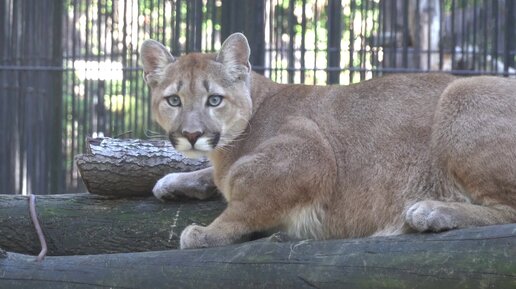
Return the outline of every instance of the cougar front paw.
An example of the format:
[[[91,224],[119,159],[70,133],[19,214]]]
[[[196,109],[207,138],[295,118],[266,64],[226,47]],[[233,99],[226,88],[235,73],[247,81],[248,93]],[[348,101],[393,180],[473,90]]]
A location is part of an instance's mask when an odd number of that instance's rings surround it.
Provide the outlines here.
[[[430,231],[436,232],[453,229],[459,227],[454,216],[454,211],[452,208],[446,207],[445,203],[437,201],[431,201],[427,200],[418,202],[411,206],[407,211],[405,218],[406,223],[411,227],[419,232]]]
[[[174,193],[176,192],[175,188],[178,184],[178,174],[173,173],[165,176],[159,180],[158,181],[155,185],[152,191],[155,197],[161,200],[169,199],[173,199],[177,196]]]
[[[181,234],[180,239],[180,249],[184,249],[203,248],[209,247],[207,235],[205,231],[206,228],[201,226],[195,225],[191,225],[186,227]]]

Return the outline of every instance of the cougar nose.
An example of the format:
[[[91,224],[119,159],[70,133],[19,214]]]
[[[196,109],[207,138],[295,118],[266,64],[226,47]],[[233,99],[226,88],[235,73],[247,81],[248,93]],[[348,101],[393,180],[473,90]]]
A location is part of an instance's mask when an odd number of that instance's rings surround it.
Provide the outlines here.
[[[194,132],[183,131],[182,134],[191,144],[192,146],[193,147],[198,139],[203,135],[203,132],[198,131]]]

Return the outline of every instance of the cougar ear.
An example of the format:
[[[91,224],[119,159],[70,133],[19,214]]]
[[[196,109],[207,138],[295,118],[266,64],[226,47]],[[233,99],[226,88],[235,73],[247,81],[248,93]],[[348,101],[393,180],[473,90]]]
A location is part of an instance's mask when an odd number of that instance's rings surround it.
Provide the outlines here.
[[[232,33],[224,42],[220,50],[217,55],[216,60],[224,64],[229,74],[238,77],[243,74],[247,74],[250,72],[251,66],[249,62],[250,48],[247,40],[245,36],[241,33]]]
[[[143,42],[140,49],[140,56],[142,60],[143,67],[144,73],[144,79],[149,86],[152,87],[159,82],[164,72],[164,68],[170,63],[176,60],[171,54],[167,48],[160,43],[154,40],[150,39]]]

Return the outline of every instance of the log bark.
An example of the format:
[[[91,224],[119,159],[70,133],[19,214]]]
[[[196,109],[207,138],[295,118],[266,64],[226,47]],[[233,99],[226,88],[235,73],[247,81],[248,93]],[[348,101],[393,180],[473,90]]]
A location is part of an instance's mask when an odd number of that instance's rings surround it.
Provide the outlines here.
[[[442,288],[516,288],[516,224],[477,228],[454,230],[439,234],[419,234],[346,240],[318,241],[305,241],[280,243],[262,240],[224,247],[198,250],[175,250],[154,252],[83,256],[48,257],[40,263],[34,262],[34,257],[12,253],[0,261],[0,288],[231,288]]]
[[[39,219],[48,244],[48,255],[62,255],[95,254],[123,252],[132,252],[173,249],[178,247],[179,235],[186,226],[194,223],[207,225],[223,211],[225,204],[222,200],[196,201],[190,200],[183,200],[179,202],[162,202],[152,197],[144,198],[130,198],[122,199],[111,197],[88,194],[69,194],[67,195],[44,195],[36,197],[36,206]],[[0,247],[8,251],[29,254],[38,254],[41,248],[33,225],[30,220],[28,206],[28,197],[16,195],[0,195]]]
[[[88,191],[92,194],[122,196],[152,196],[152,188],[158,179],[171,172],[185,172],[197,170],[210,166],[208,159],[190,159],[175,151],[168,141],[162,140],[147,140],[125,139],[97,138],[88,140],[88,153],[75,156],[75,162]]]

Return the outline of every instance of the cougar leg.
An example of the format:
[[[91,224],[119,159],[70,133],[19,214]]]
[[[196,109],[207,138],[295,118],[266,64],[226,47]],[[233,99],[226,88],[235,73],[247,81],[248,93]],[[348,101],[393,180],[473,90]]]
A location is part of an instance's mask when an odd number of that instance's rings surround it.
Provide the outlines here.
[[[491,77],[476,77],[455,80],[442,94],[435,114],[431,145],[432,149],[434,174],[438,187],[435,198],[442,201],[424,200],[412,205],[406,212],[406,223],[418,231],[438,231],[457,228],[516,222],[516,106],[515,81]]]
[[[212,177],[213,169],[210,167],[200,170],[191,172],[171,173],[158,180],[153,189],[153,193],[155,197],[161,200],[174,199],[181,196],[185,196],[202,200],[206,199],[216,194],[217,190]]]
[[[468,203],[452,202],[446,202],[430,200],[424,200],[416,203],[407,210],[405,217],[406,223],[412,228],[420,232],[427,231],[432,231],[436,232],[450,229],[509,223],[516,222],[516,210],[505,205],[481,206]]]
[[[322,222],[323,210],[318,204],[324,194],[329,194],[333,188],[336,171],[336,165],[330,147],[321,136],[315,125],[307,120],[296,120],[289,124],[289,128],[278,137],[269,140],[266,145],[261,146],[254,154],[249,154],[235,162],[223,177],[221,190],[228,201],[228,206],[224,212],[207,227],[192,225],[186,228],[181,235],[180,245],[182,249],[204,247],[221,246],[241,241],[250,233],[261,232],[277,228],[285,228],[294,235],[300,235],[308,237],[323,237],[321,236],[305,236],[311,234],[323,234]],[[303,218],[296,218],[297,223],[293,225],[289,223],[291,218],[298,210],[311,212]],[[302,130],[297,128],[302,125]]]

